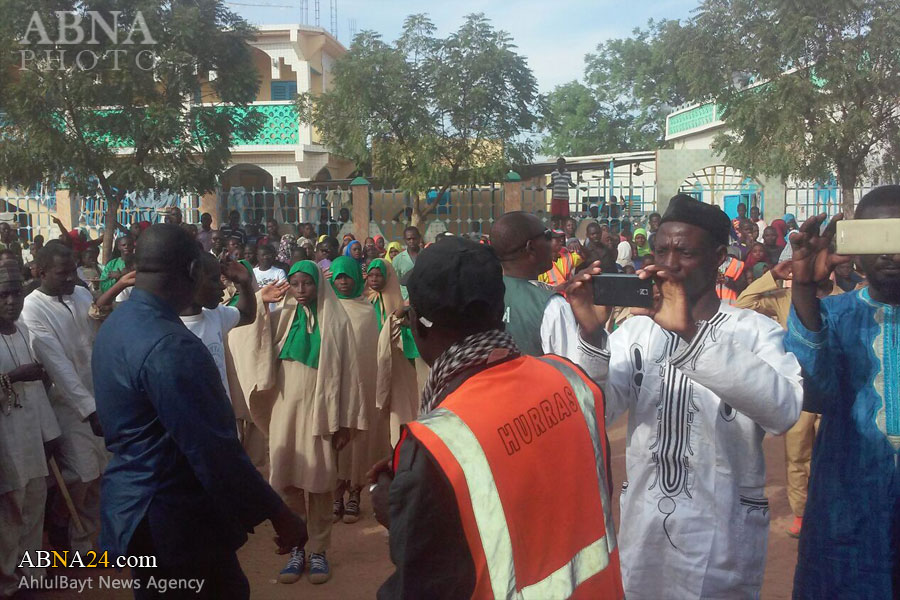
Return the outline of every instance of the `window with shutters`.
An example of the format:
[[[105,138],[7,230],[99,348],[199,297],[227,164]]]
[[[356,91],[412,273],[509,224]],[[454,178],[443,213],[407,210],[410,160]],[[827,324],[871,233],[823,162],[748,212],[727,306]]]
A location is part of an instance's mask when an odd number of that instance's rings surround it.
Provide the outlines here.
[[[297,85],[296,81],[271,81],[271,101],[283,101],[294,100],[297,96]]]

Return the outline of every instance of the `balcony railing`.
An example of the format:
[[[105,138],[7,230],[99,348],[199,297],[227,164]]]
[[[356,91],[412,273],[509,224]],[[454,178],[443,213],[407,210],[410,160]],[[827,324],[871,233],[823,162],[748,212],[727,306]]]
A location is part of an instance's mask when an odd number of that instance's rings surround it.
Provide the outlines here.
[[[232,147],[253,146],[273,146],[296,145],[300,144],[299,115],[295,105],[291,102],[267,102],[265,103],[255,103],[247,107],[212,105],[200,106],[200,110],[211,110],[219,112],[232,112],[235,119],[240,119],[249,112],[253,111],[261,114],[263,118],[259,131],[252,137],[238,137],[233,140]],[[126,150],[133,147],[133,140],[125,138],[114,137],[108,133],[100,133],[95,136],[102,140],[112,148],[116,150]],[[0,113],[0,129],[6,123],[3,113]],[[99,109],[98,112],[108,113],[117,109]]]

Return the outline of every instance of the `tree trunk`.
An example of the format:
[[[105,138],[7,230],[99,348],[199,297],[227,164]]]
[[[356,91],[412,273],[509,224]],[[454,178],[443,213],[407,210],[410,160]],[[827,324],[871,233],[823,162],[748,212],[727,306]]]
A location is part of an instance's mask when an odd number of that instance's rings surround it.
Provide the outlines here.
[[[841,206],[844,218],[851,219],[853,218],[855,210],[855,182],[841,181]]]
[[[103,248],[103,261],[105,265],[111,258],[116,230],[117,218],[118,209],[120,205],[120,201],[118,197],[114,197],[110,195],[106,195],[107,205],[104,221],[105,227],[102,246]]]
[[[414,194],[412,199],[413,201],[413,208],[410,220],[409,225],[417,228],[424,237],[425,231],[425,214],[421,211],[419,194]]]

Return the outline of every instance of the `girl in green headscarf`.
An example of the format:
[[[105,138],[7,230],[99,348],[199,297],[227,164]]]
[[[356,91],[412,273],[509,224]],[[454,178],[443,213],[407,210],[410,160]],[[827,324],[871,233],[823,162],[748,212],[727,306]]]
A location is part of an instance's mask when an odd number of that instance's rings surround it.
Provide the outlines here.
[[[397,444],[401,425],[417,419],[419,393],[421,389],[418,375],[419,363],[425,363],[420,359],[409,327],[404,324],[403,304],[398,277],[391,264],[382,258],[370,262],[366,279],[366,295],[375,308],[378,324],[381,331],[378,343],[378,373],[376,399],[376,406],[390,415],[390,430],[391,444]],[[421,370],[427,371],[427,364]]]
[[[376,407],[376,393],[378,338],[378,325],[374,308],[363,295],[365,283],[359,262],[348,256],[340,256],[333,261],[330,268],[330,282],[341,304],[350,320],[356,344],[360,380],[363,388],[363,403],[369,427],[368,431],[358,433],[347,448],[338,453],[338,481],[334,496],[334,519],[354,524],[359,518],[361,489],[366,482],[366,471],[389,451],[390,445],[387,419],[381,419],[380,412]],[[345,504],[344,497],[349,490],[349,498]]]
[[[323,584],[331,576],[325,553],[330,544],[333,495],[337,479],[337,453],[349,443],[352,432],[368,429],[358,360],[359,356],[350,319],[316,264],[310,261],[299,261],[287,272],[290,289],[271,314],[275,353],[278,357],[276,383],[271,394],[251,400],[251,413],[264,432],[268,433],[271,465],[270,482],[294,511],[306,516],[309,538],[306,548],[295,548],[286,568],[279,575],[279,581],[291,584],[300,578],[309,551],[310,581]]]
[[[633,261],[636,269],[641,268],[645,258],[651,255],[653,251],[648,241],[646,229],[642,228],[638,228],[634,230],[633,241],[637,251],[636,257],[638,259]]]

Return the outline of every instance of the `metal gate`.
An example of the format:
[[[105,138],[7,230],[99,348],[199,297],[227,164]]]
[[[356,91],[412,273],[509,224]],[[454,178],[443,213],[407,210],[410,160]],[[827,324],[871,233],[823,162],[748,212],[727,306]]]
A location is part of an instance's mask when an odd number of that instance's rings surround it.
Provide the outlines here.
[[[56,203],[55,188],[51,186],[37,186],[31,190],[11,189],[0,187],[0,212],[8,214],[7,220],[11,218],[11,226],[18,229],[18,234],[20,241],[32,241],[36,235],[42,235],[45,240],[58,237],[60,232],[53,220],[56,214]]]

